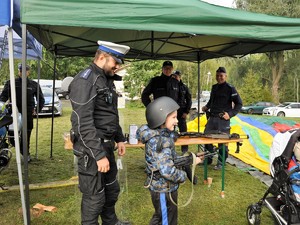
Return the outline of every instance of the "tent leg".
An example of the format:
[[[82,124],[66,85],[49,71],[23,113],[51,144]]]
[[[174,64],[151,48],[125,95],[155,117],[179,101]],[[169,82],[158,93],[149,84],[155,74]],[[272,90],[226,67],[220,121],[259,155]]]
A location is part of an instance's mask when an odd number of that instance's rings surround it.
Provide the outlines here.
[[[51,138],[50,153],[50,157],[52,160],[53,154],[53,136],[54,120],[54,101],[52,101],[52,117],[51,132]],[[53,80],[53,97],[54,99],[55,86],[56,72],[56,68],[57,58],[55,55],[54,61],[54,65]]]
[[[39,110],[39,104],[37,104],[36,115],[36,147],[35,158],[38,159],[38,124],[39,118],[38,114]],[[41,62],[39,58],[38,60],[38,86],[40,83],[40,69],[41,67],[40,62]],[[37,94],[37,102],[39,102],[39,93],[40,89],[38,87]]]
[[[22,124],[23,152],[24,171],[25,189],[25,199],[26,205],[27,221],[29,225],[30,223],[30,208],[29,187],[28,166],[28,155],[27,124],[27,79],[26,70],[24,69],[22,71]],[[27,68],[26,67],[27,49],[27,35],[26,24],[22,24],[22,56],[23,54],[22,61],[22,68]]]
[[[8,31],[9,58],[10,76],[11,93],[12,109],[13,119],[13,123],[15,142],[16,162],[17,163],[19,182],[21,199],[22,205],[22,209],[24,221],[24,224],[26,225],[28,224],[28,220],[26,210],[25,198],[24,196],[23,181],[21,164],[20,153],[20,144],[19,139],[18,124],[17,113],[16,98],[14,70],[13,49],[13,33],[12,28],[9,28]],[[30,209],[28,208],[27,212]]]

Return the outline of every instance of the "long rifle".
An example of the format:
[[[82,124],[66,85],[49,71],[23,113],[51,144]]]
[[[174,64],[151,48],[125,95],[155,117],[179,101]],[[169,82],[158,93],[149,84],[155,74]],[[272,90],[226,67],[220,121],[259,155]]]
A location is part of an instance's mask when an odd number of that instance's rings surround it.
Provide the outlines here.
[[[183,137],[198,138],[198,137],[202,138],[221,139],[226,139],[230,140],[239,139],[249,139],[249,136],[247,135],[241,135],[237,133],[228,134],[223,132],[217,131],[211,131],[210,133],[194,132],[181,132],[176,135],[179,137]],[[240,149],[240,146],[242,146],[242,143],[240,142],[236,142],[236,146],[237,146],[235,153],[239,153]]]

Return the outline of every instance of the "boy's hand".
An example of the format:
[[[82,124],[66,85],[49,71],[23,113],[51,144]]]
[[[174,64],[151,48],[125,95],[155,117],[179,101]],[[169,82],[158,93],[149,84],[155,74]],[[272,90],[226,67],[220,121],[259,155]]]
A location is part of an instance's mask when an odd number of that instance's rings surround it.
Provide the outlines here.
[[[202,152],[199,152],[201,153],[197,153],[196,158],[196,164],[202,163],[204,159],[204,154],[206,153]]]

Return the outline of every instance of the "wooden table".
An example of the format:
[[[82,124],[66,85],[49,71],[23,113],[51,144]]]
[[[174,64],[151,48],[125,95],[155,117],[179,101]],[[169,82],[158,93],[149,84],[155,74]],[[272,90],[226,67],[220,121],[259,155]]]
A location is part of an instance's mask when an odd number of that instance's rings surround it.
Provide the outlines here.
[[[224,188],[225,190],[225,144],[242,142],[244,140],[240,139],[218,139],[198,137],[193,138],[187,137],[179,137],[175,143],[175,146],[190,145],[194,145],[213,144],[223,144],[222,147],[222,180],[221,197],[225,197]],[[139,142],[138,144],[132,144],[126,143],[126,148],[144,148],[145,146],[146,145]],[[204,175],[204,182],[206,185],[207,181],[207,160],[205,160]]]

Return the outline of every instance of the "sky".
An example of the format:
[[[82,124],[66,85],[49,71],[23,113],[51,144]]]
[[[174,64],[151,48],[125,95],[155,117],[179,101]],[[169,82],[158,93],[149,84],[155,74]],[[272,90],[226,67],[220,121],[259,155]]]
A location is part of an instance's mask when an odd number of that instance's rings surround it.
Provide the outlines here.
[[[230,7],[231,9],[234,0],[201,0],[206,2],[208,3],[222,6],[226,7]]]

